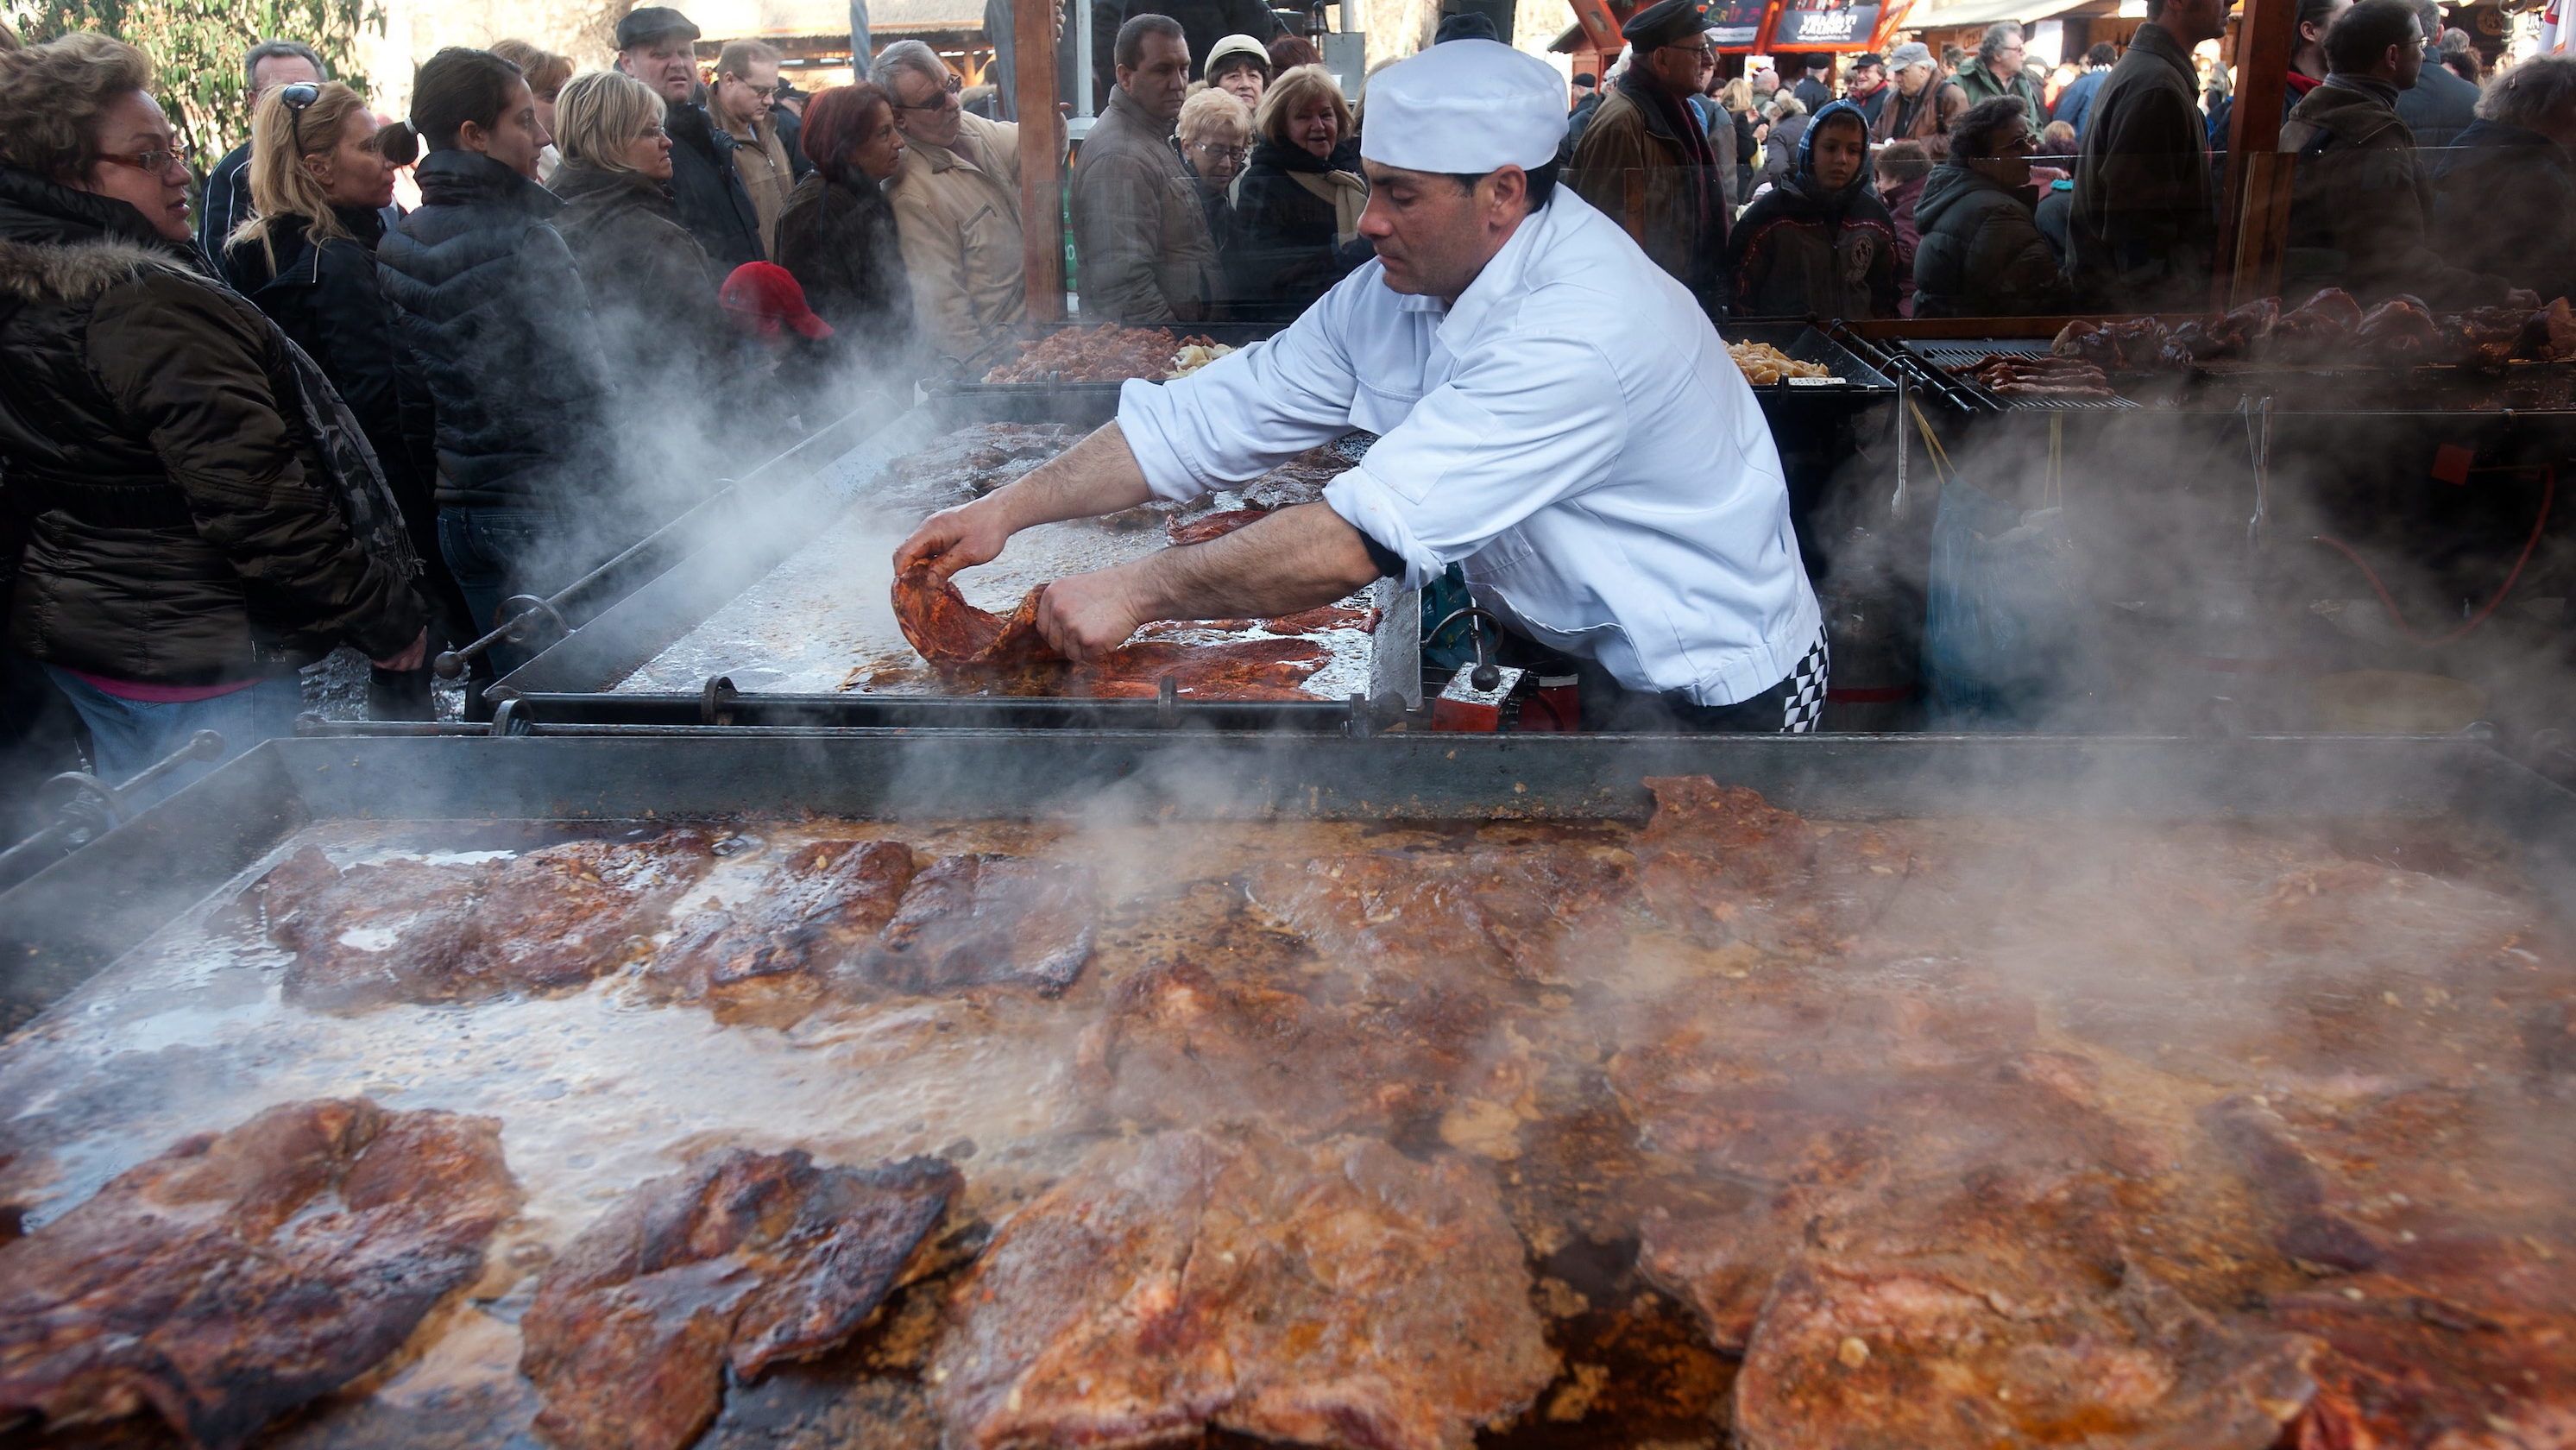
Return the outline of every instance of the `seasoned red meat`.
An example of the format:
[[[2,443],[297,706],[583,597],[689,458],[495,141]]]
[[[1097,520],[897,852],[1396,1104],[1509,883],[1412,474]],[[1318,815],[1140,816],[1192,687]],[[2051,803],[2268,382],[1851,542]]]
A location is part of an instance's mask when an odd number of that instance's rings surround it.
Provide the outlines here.
[[[1159,380],[1172,375],[1176,356],[1187,345],[1217,346],[1206,336],[1179,337],[1168,328],[1137,328],[1103,325],[1063,328],[1020,344],[1018,354],[989,368],[983,380],[990,385],[1059,382],[1107,382],[1138,378]]]
[[[1176,517],[1166,524],[1169,541],[1176,547],[1204,543],[1223,536],[1266,517],[1270,510],[1257,508],[1238,508],[1205,514],[1185,522]]]
[[[1856,828],[1817,827],[1742,787],[1719,786],[1702,776],[1647,779],[1657,810],[1637,843],[1645,901],[1661,921],[1709,946],[1741,944],[1763,951],[1808,951],[1837,944],[1848,934],[1868,926],[1909,877],[1911,864],[1878,833]]]
[[[198,1448],[241,1447],[277,1417],[336,1391],[397,1350],[433,1310],[482,1276],[486,1242],[519,1208],[520,1194],[502,1159],[497,1121],[433,1111],[389,1112],[366,1100],[318,1100],[275,1107],[226,1132],[189,1138],[111,1181],[95,1196],[28,1237],[0,1245],[0,1425],[23,1413],[64,1424],[149,1411]]]
[[[1972,1258],[1913,1262],[1804,1264],[1785,1273],[1766,1305],[1736,1384],[1734,1428],[1743,1450],[1986,1450],[1999,1446],[2075,1445],[2104,1450],[2270,1450],[2315,1391],[2305,1365],[2317,1347],[2301,1337],[2221,1324],[2140,1274],[2109,1291],[2065,1274],[2017,1272],[2019,1265]]]
[[[721,1018],[783,1025],[801,1018],[819,1001],[834,971],[869,945],[892,918],[917,869],[913,851],[900,841],[829,840],[808,844],[787,855],[734,903],[715,902],[679,921],[673,940],[659,950],[647,970],[647,982],[668,995],[713,1004]]]
[[[931,1370],[934,1403],[953,1447],[1141,1445],[1193,1439],[1206,1427],[1285,1442],[1392,1450],[1467,1450],[1479,1425],[1518,1412],[1553,1378],[1558,1362],[1542,1337],[1522,1248],[1482,1173],[1454,1157],[1416,1164],[1378,1140],[1346,1138],[1296,1148],[1259,1135],[1239,1144],[1184,1131],[1105,1147],[1005,1223],[952,1301],[953,1322]]]
[[[1262,626],[1265,632],[1283,635],[1299,635],[1345,629],[1357,629],[1364,633],[1375,633],[1379,613],[1376,609],[1333,605],[1325,605],[1290,615],[1264,620]]]
[[[1098,908],[1096,882],[1088,867],[986,854],[942,856],[915,875],[875,943],[856,957],[844,976],[856,988],[938,995],[985,985],[1025,986],[1051,997],[1070,986],[1091,956]]]
[[[897,574],[892,591],[895,618],[906,639],[925,660],[942,668],[1007,673],[1063,663],[1036,628],[1035,615],[1043,587],[1031,590],[1008,617],[997,616],[967,604],[951,580],[937,574],[924,564]]]
[[[1420,977],[1433,968],[1470,967],[1508,978],[1556,982],[1582,976],[1587,953],[1616,938],[1616,912],[1634,892],[1633,872],[1623,852],[1569,845],[1483,846],[1465,850],[1375,851],[1272,865],[1254,875],[1250,893],[1257,904],[1304,934],[1328,957],[1383,973]]]
[[[2275,1298],[2260,1316],[2269,1323],[2316,1337],[2328,1347],[2316,1360],[2317,1396],[2293,1443],[2298,1450],[2520,1450],[2576,1444],[2576,1286],[2576,1266],[2563,1245],[2548,1257],[2519,1240],[2490,1246],[2493,1261],[2472,1275],[2420,1280],[2365,1274],[2327,1281],[2314,1290]]]
[[[1152,640],[1130,643],[1098,659],[1074,667],[1067,680],[1067,693],[1101,699],[1157,697],[1161,679],[1172,677],[1181,698],[1200,700],[1312,700],[1299,686],[1325,665],[1329,657],[1323,647],[1302,639],[1263,639],[1201,644]]]
[[[753,1380],[778,1362],[811,1357],[848,1339],[885,1298],[962,1185],[954,1168],[931,1158],[874,1168],[818,1167],[803,1152],[764,1154],[738,1149],[704,1155],[679,1172],[641,1185],[581,1233],[548,1268],[523,1322],[522,1370],[545,1395],[535,1428],[551,1443],[572,1450],[685,1450],[715,1416],[728,1370],[737,1382]]]
[[[271,937],[296,953],[283,978],[287,1000],[325,1010],[358,1010],[395,1002],[474,1002],[522,991],[540,992],[578,987],[624,964],[663,923],[670,903],[712,864],[712,840],[702,832],[675,829],[641,841],[575,840],[496,862],[458,864],[399,861],[337,869],[309,847],[276,870],[261,887]]]

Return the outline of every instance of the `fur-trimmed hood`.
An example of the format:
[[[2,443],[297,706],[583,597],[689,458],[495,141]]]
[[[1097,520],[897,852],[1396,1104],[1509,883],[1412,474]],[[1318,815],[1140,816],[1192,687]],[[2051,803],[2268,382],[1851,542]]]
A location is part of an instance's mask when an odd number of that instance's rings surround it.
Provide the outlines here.
[[[95,301],[112,289],[155,271],[208,280],[193,250],[159,237],[126,203],[64,187],[17,168],[0,167],[0,295],[24,303],[82,304]]]

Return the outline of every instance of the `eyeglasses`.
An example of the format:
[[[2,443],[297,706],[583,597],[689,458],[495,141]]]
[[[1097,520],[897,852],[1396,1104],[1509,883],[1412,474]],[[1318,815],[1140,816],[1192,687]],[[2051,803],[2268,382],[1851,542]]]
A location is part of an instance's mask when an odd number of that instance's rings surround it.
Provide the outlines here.
[[[657,139],[666,139],[668,134],[666,128],[659,124],[648,124],[637,133],[634,139],[638,140]]]
[[[934,111],[943,110],[957,102],[963,87],[961,78],[952,73],[945,82],[942,94],[927,103],[918,104],[892,103],[892,109],[899,111]]]
[[[1230,157],[1239,167],[1248,159],[1249,147],[1209,141],[1184,143],[1184,149],[1203,154],[1212,160],[1221,157]]]
[[[1704,59],[1712,58],[1715,53],[1713,45],[1704,41],[1697,45],[1689,45],[1675,44],[1658,47],[1658,49],[1677,50],[1692,54]]]
[[[313,83],[292,83],[278,88],[278,94],[290,117],[290,135],[295,155],[301,156],[306,152],[301,143],[300,122],[303,111],[317,102],[321,93],[320,86]]]
[[[174,146],[168,149],[159,149],[133,153],[97,153],[92,156],[93,161],[109,163],[164,177],[175,163],[185,168],[188,156],[184,150]]]

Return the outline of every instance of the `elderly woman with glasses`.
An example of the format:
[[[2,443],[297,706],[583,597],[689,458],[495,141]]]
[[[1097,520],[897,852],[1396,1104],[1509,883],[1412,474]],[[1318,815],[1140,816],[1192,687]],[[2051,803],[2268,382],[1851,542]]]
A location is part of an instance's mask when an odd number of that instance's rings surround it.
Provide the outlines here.
[[[1236,95],[1227,89],[1212,87],[1191,95],[1184,103],[1176,122],[1174,143],[1180,152],[1184,169],[1196,185],[1221,265],[1231,267],[1240,242],[1229,192],[1247,160],[1253,132],[1252,110]]]
[[[1238,312],[1293,317],[1374,254],[1369,242],[1357,235],[1358,220],[1369,198],[1350,112],[1332,75],[1318,65],[1289,70],[1266,92],[1253,124],[1257,134],[1248,163],[1232,189],[1240,243],[1229,265]]]
[[[224,276],[313,359],[357,420],[381,465],[423,566],[422,588],[436,615],[433,632],[447,643],[473,638],[470,612],[438,554],[434,406],[417,359],[397,341],[395,312],[380,290],[375,248],[386,230],[396,168],[380,146],[378,122],[359,93],[343,83],[296,83],[268,89],[255,107],[246,178],[254,215],[232,236],[220,259]],[[376,672],[370,686],[370,714],[376,718],[435,719],[428,671]]]
[[[190,227],[189,167],[154,96],[152,65],[139,50],[102,34],[81,33],[0,56],[0,288],[15,304],[0,315],[0,457],[7,458],[9,507],[0,519],[0,561],[10,649],[40,664],[85,725],[97,774],[120,783],[172,752],[200,728],[218,730],[229,753],[292,730],[301,697],[297,668],[346,643],[389,668],[416,668],[424,655],[425,608],[411,584],[418,565],[392,499],[330,390],[260,310],[207,275]],[[203,772],[199,765],[162,778],[155,798]]]
[[[1953,129],[1948,158],[1930,172],[1914,208],[1919,237],[1914,254],[1915,316],[1934,317],[2051,315],[2071,310],[2072,297],[2057,254],[2036,224],[2030,159],[2038,145],[2020,97],[2004,97],[1974,105]]]

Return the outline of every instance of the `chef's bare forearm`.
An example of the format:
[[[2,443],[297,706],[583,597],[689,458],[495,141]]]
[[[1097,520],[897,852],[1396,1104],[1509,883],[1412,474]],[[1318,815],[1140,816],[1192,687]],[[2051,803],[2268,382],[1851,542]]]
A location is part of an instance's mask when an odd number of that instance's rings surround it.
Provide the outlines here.
[[[1381,577],[1361,534],[1325,504],[1315,503],[1280,510],[1250,525],[1206,543],[1164,550],[1122,568],[1134,571],[1134,586],[1145,620],[1280,616],[1331,603]]]
[[[1100,427],[1066,452],[987,497],[983,505],[996,511],[1012,533],[1039,524],[1105,515],[1141,505],[1154,497],[1141,467],[1116,421]]]

